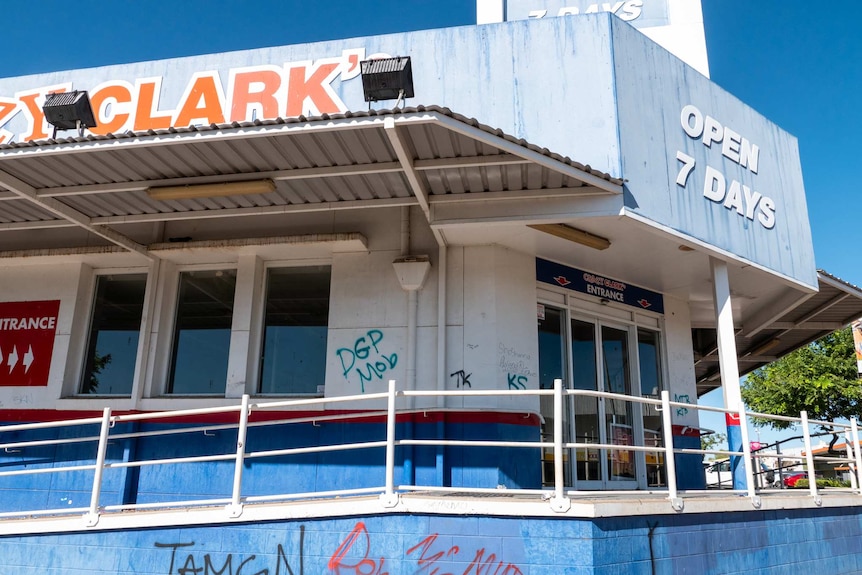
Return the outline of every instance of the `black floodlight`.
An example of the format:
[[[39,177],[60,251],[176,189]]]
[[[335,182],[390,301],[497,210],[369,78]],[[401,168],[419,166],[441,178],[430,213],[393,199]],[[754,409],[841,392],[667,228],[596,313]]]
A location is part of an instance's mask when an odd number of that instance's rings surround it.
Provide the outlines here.
[[[409,56],[367,60],[360,62],[363,89],[366,102],[407,98],[413,97],[414,93],[411,60]]]
[[[83,129],[96,127],[96,122],[87,91],[58,92],[46,95],[43,112],[48,123],[54,126],[54,138],[57,130],[78,129],[79,135],[83,135]]]

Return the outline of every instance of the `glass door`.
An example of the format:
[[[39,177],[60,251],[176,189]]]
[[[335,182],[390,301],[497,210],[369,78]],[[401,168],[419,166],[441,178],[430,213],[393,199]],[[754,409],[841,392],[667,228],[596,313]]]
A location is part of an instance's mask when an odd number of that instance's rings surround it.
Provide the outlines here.
[[[600,324],[601,335],[602,391],[616,394],[631,395],[631,365],[628,341],[629,329]],[[603,398],[600,402],[607,440],[603,442],[614,445],[635,446],[637,433],[632,402],[620,399]],[[609,449],[605,455],[607,478],[614,488],[622,487],[622,483],[632,483],[631,487],[635,489],[637,477],[636,472],[635,451]]]
[[[545,389],[553,388],[553,379],[560,378],[568,389],[631,395],[645,385],[658,385],[657,353],[643,353],[643,358],[639,357],[638,350],[658,349],[657,335],[625,324],[573,314],[566,310],[544,306],[538,323],[540,386]],[[566,451],[566,484],[582,490],[636,489],[648,473],[644,454],[621,449],[590,447],[590,444],[615,446],[644,445],[646,419],[639,406],[623,399],[603,398],[587,395],[569,395],[564,411],[566,433],[565,442],[581,444],[583,446]],[[544,419],[543,440],[549,442],[553,440],[553,399],[549,396],[541,399],[541,411]],[[543,452],[544,485],[553,485],[553,450]],[[654,374],[641,381],[637,372],[645,365],[652,365]],[[663,478],[654,477],[653,484],[660,484]],[[650,418],[650,427],[656,427]]]
[[[595,323],[578,319],[571,319],[571,326],[572,388],[580,390],[599,391],[599,382],[597,368],[597,345],[596,328]],[[594,396],[576,395],[570,397],[569,408],[573,442],[584,444],[599,444],[604,442],[604,434],[602,430],[600,410],[600,399]],[[574,469],[578,489],[603,489],[602,455],[600,449],[584,448],[575,448]]]

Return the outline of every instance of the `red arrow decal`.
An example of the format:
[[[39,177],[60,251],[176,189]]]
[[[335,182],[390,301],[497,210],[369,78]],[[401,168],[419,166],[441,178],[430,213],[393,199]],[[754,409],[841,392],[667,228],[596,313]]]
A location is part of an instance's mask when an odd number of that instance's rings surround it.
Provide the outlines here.
[[[644,299],[640,299],[642,300],[638,300],[637,304],[638,303],[644,308],[652,307],[650,306],[652,305],[648,300]]]
[[[557,276],[553,278],[559,285],[564,286],[568,285],[571,283],[566,277],[562,276]]]

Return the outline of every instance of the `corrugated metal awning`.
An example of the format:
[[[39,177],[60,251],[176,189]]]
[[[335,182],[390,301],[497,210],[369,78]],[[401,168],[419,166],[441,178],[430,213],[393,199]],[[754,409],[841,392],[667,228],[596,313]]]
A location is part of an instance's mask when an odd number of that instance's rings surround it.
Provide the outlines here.
[[[435,200],[451,196],[481,195],[483,199],[523,197],[537,191],[577,195],[620,194],[622,181],[440,107],[420,107],[393,111],[373,111],[307,118],[303,117],[102,136],[89,136],[0,145],[0,233],[70,226],[83,227],[113,243],[151,257],[146,247],[123,235],[121,226],[132,223],[259,215],[318,210],[419,204],[427,214]],[[228,182],[265,178],[275,181],[275,193],[156,201],[146,191],[151,187]]]

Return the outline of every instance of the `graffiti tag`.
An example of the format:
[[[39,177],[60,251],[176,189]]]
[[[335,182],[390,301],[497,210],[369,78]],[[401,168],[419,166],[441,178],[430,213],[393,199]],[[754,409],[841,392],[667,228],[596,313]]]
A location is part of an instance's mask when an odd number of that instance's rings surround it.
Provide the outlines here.
[[[381,351],[379,346],[385,337],[380,329],[371,329],[364,335],[355,340],[352,346],[340,348],[335,352],[341,363],[344,378],[350,381],[352,375],[358,376],[361,392],[365,394],[365,384],[376,381],[383,380],[385,373],[392,370],[397,365],[398,357],[396,353],[386,354]]]

